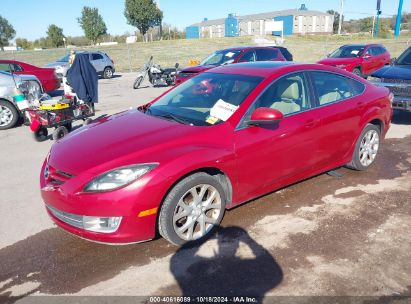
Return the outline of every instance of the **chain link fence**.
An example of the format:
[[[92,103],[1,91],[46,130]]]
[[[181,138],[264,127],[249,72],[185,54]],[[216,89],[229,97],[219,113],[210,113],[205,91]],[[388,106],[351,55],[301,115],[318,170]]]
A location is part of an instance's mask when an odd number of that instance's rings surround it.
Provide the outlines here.
[[[137,43],[129,45],[124,44],[112,46],[83,48],[80,50],[97,50],[105,52],[113,59],[117,72],[136,72],[153,56],[155,63],[159,64],[163,67],[173,67],[177,61],[183,67],[188,65],[189,61],[193,59],[202,60],[216,50],[232,46],[249,45],[253,44],[253,37],[240,37],[236,38],[201,39],[191,40],[173,40],[159,41],[144,43]],[[283,45],[289,49],[294,56],[294,61],[301,62],[315,62],[324,57],[343,44],[352,43],[381,43],[386,47],[393,57],[396,57],[404,51],[411,43],[411,39],[350,39],[349,37],[336,41],[334,37],[326,38],[321,38],[317,41],[309,37],[294,37],[286,39]],[[55,61],[67,54],[68,50],[60,48],[61,49],[50,49],[35,51],[30,50],[24,51],[4,52],[0,52],[0,58],[5,59],[12,59],[27,62],[39,66],[43,66],[48,63]]]

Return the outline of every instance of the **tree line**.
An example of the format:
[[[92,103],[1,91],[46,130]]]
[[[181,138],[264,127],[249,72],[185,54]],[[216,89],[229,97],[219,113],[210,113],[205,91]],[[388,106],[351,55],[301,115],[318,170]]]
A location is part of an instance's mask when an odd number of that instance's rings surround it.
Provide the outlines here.
[[[23,38],[16,38],[16,45],[25,49],[59,47],[66,45],[84,46],[91,43],[95,44],[100,41],[113,41],[121,43],[126,42],[126,38],[130,34],[118,35],[112,35],[108,34],[106,25],[97,8],[93,8],[85,6],[82,10],[81,16],[76,19],[83,30],[84,36],[77,37],[65,36],[62,28],[54,24],[49,25],[45,37],[33,41]],[[132,25],[138,29],[137,38],[143,41],[148,41],[150,37],[156,37],[159,39],[180,39],[185,37],[183,32],[179,31],[176,27],[162,23],[163,17],[163,13],[157,6],[153,0],[126,0],[124,12],[128,24]],[[0,49],[8,45],[10,40],[15,38],[16,33],[12,25],[4,17],[0,16]]]

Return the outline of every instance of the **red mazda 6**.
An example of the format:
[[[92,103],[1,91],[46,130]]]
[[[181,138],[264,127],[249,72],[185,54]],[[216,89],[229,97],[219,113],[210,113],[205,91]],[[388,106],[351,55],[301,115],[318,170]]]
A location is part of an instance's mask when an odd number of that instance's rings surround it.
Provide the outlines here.
[[[381,142],[389,128],[392,111],[390,100],[392,96],[386,88],[374,86],[359,77],[336,68],[319,65],[261,62],[222,66],[201,74],[175,87],[147,105],[98,120],[75,131],[54,144],[41,170],[41,191],[48,213],[55,223],[67,231],[86,239],[106,243],[132,243],[152,239],[159,233],[170,242],[178,245],[207,236],[219,225],[226,210],[282,187],[344,165],[357,170],[365,170],[375,161]]]

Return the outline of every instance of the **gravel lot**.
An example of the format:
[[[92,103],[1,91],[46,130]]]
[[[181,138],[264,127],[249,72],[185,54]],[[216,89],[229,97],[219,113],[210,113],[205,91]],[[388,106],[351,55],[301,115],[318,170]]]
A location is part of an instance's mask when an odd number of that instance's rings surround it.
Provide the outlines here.
[[[338,170],[343,176],[338,178],[323,174],[263,197],[233,210],[227,213],[218,234],[200,247],[179,249],[160,239],[140,244],[118,247],[95,244],[72,236],[53,226],[44,209],[39,192],[38,179],[40,167],[53,141],[38,143],[32,139],[29,129],[24,126],[0,132],[0,164],[2,173],[0,177],[0,276],[0,302],[26,301],[28,295],[126,295],[141,296],[160,295],[251,294],[265,298],[265,302],[273,302],[272,296],[380,296],[394,295],[411,296],[411,115],[395,113],[394,122],[375,165],[366,172],[357,172],[342,168]],[[100,101],[97,107],[97,115],[114,113],[146,103],[167,89],[147,87],[137,90],[131,89],[135,74],[123,74],[111,80],[99,80]]]

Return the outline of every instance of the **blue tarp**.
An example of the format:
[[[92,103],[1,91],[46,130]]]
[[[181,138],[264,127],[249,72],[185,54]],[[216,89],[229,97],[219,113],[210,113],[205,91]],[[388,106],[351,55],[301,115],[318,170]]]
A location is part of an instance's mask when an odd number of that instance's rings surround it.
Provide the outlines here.
[[[76,55],[73,63],[71,67],[67,73],[67,79],[69,84],[77,95],[79,99],[86,102],[98,103],[98,77],[97,73],[95,69],[92,65],[89,60],[89,54],[86,53],[84,54],[81,53]]]

